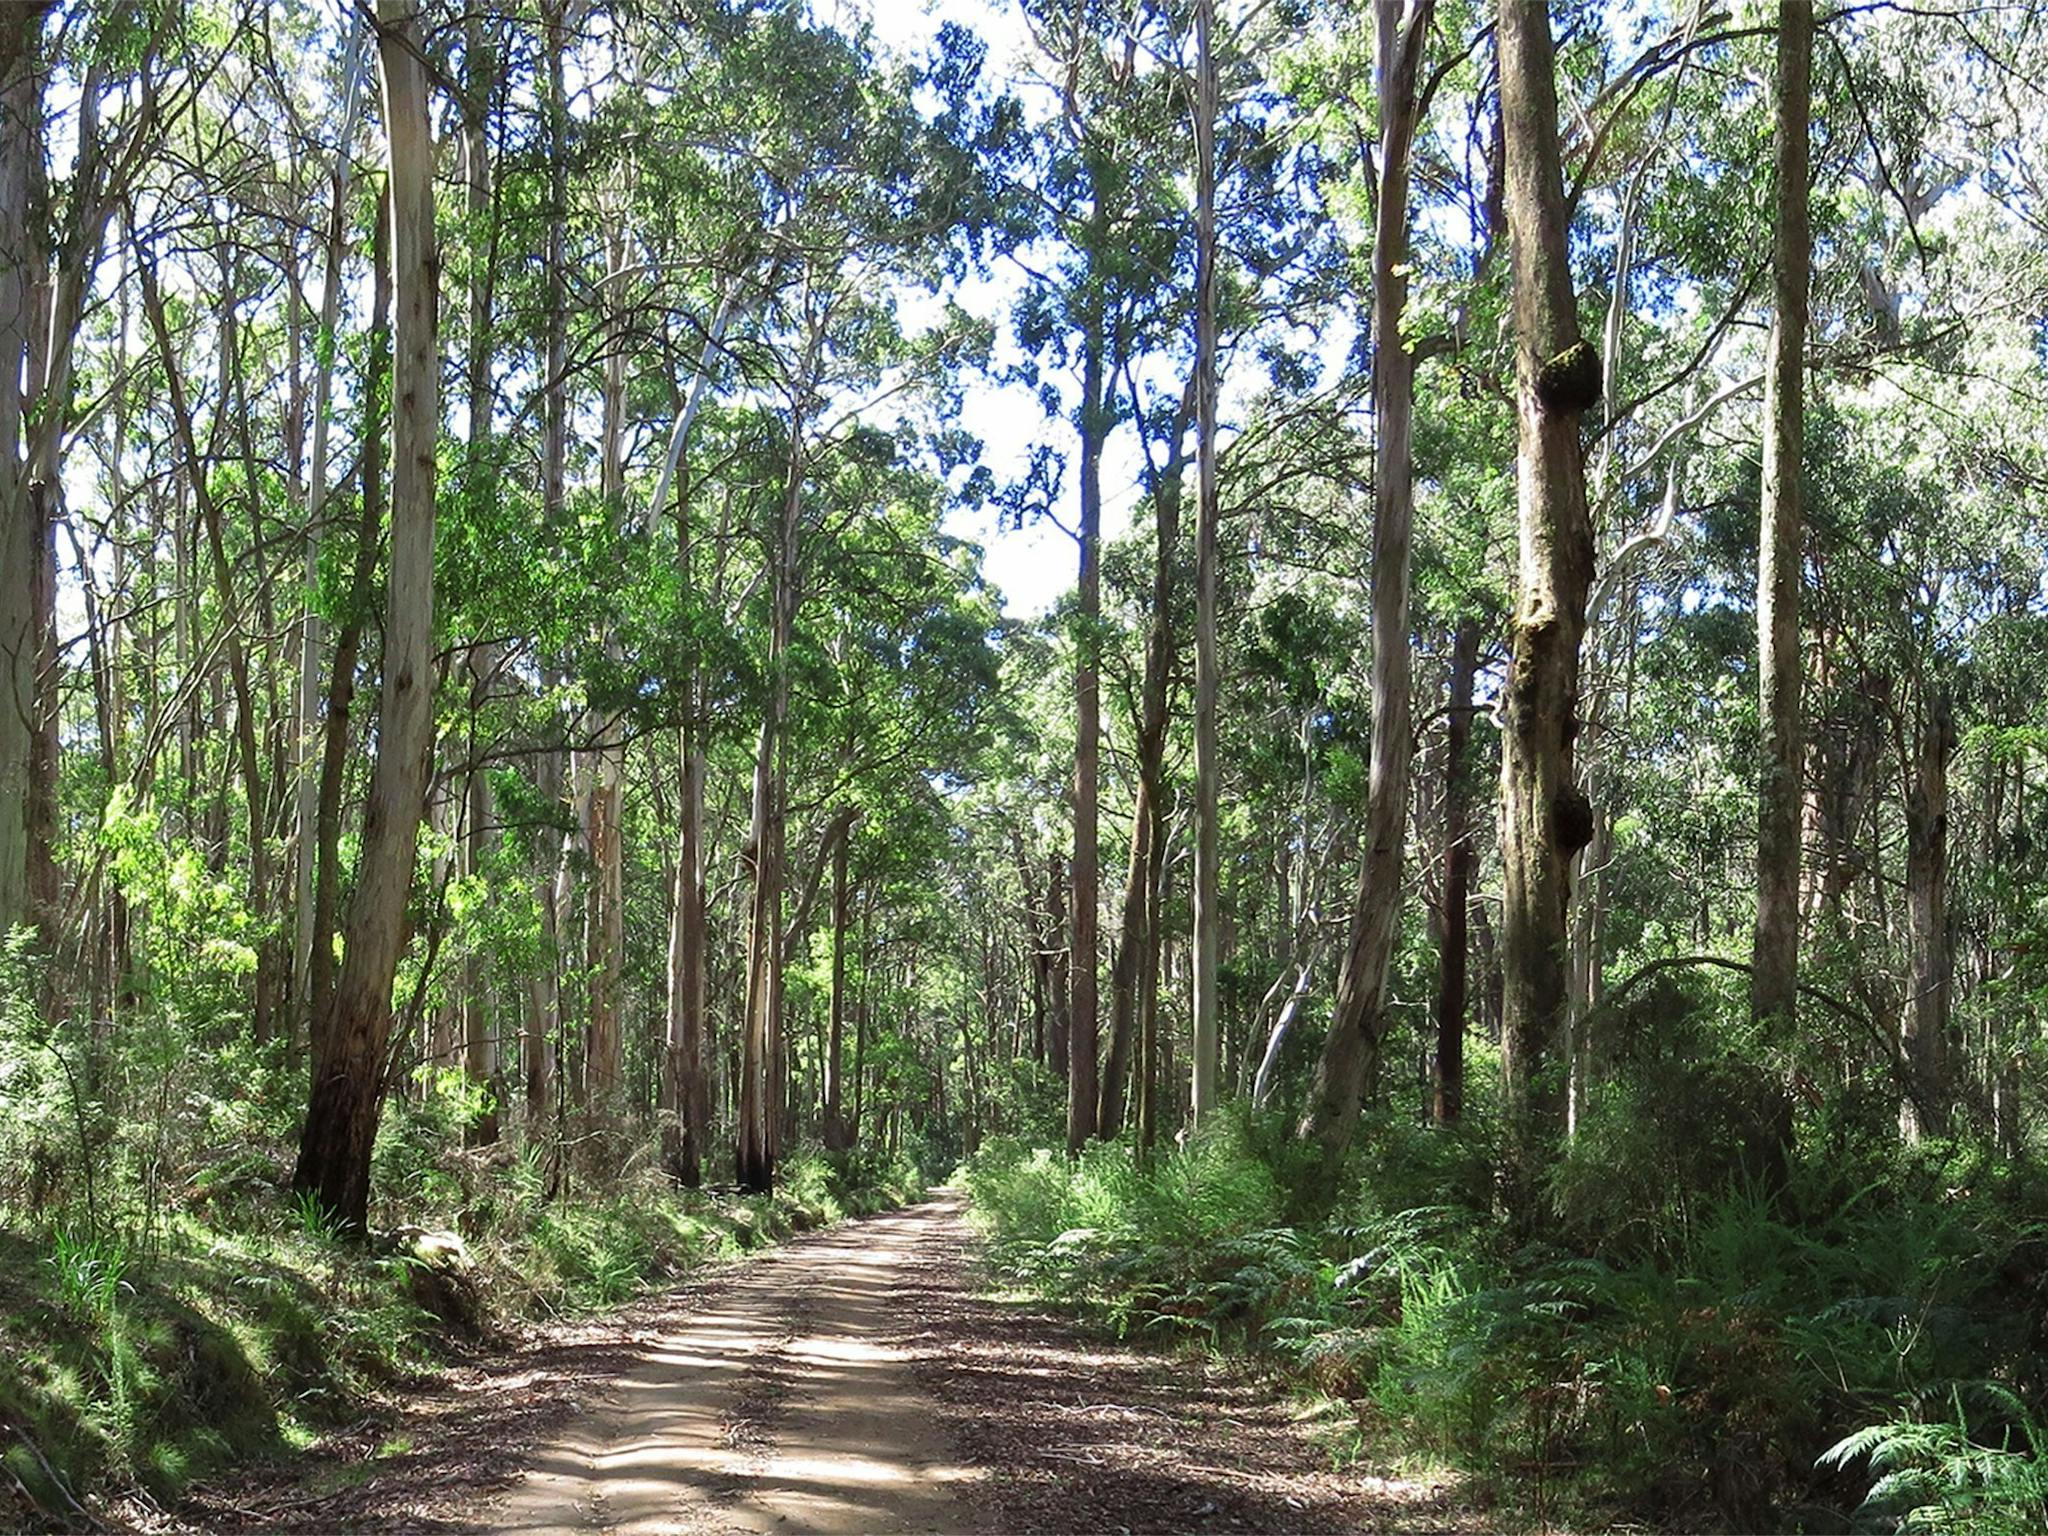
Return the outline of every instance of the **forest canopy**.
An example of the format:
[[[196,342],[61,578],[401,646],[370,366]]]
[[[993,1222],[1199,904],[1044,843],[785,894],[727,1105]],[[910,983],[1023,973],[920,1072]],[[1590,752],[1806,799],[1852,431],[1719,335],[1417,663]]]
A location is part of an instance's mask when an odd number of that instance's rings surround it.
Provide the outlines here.
[[[560,1221],[579,1205],[834,1187],[840,1205],[960,1171],[1006,1281],[1116,1320],[1278,1357],[1393,1445],[1485,1471],[1509,1497],[1672,1527],[2040,1529],[2048,1427],[2041,1101],[2048,963],[2048,478],[2048,38],[2032,5],[1386,0],[993,0],[923,20],[797,0],[21,0],[0,7],[0,1223],[108,1330],[124,1274],[298,1222],[344,1248],[426,1224]],[[0,1411],[54,1431],[28,1368],[0,1378]],[[148,1479],[132,1445],[99,1471]]]

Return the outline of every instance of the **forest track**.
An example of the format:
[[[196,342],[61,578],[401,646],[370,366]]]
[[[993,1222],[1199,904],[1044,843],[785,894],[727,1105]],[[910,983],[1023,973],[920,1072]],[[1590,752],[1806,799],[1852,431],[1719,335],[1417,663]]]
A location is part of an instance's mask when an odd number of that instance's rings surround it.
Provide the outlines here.
[[[733,1533],[1066,1533],[1078,1531],[1245,1533],[1450,1533],[1493,1529],[1444,1486],[1332,1468],[1329,1450],[1273,1380],[1198,1350],[1170,1353],[1126,1346],[1043,1308],[994,1301],[981,1294],[961,1196],[942,1190],[920,1205],[806,1235],[606,1317],[570,1320],[420,1381],[380,1415],[266,1484],[201,1492],[171,1519],[135,1522],[151,1532],[356,1531],[398,1536],[601,1533],[617,1536],[729,1536]]]
[[[916,1378],[900,1296],[934,1229],[958,1221],[959,1200],[943,1197],[907,1210],[843,1225],[759,1257],[711,1304],[654,1344],[572,1431],[540,1449],[521,1484],[483,1523],[510,1536],[579,1530],[645,1536],[707,1532],[958,1532],[979,1523],[959,1490],[975,1474],[957,1461],[950,1438]]]

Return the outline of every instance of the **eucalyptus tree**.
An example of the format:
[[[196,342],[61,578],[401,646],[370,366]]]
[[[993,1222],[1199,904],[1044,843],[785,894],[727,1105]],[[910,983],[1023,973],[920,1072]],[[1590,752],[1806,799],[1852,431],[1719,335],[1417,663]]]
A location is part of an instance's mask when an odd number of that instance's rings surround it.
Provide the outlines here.
[[[1590,809],[1571,772],[1579,658],[1593,559],[1579,419],[1600,397],[1601,365],[1596,349],[1581,337],[1568,255],[1568,224],[1560,159],[1554,45],[1547,13],[1511,0],[1502,0],[1496,21],[1505,161],[1505,214],[1512,255],[1518,432],[1517,477],[1519,551],[1510,671],[1505,685],[1502,838],[1504,897],[1503,1092],[1511,1205],[1526,1201],[1539,1145],[1549,1131],[1555,1095],[1539,1079],[1544,1056],[1558,1036],[1566,1007],[1567,882],[1569,862],[1590,836]]]
[[[182,35],[191,18],[179,9],[128,3],[71,10],[32,0],[0,15],[0,933],[29,921],[53,944],[61,899],[55,850],[58,774],[57,538],[66,455],[74,427],[76,352],[110,222],[171,124],[181,121],[213,62]],[[71,146],[70,168],[60,187],[51,186],[50,162],[57,125],[52,86],[58,79],[73,104],[64,130]]]
[[[1763,497],[1758,556],[1759,709],[1764,735],[1758,811],[1758,877],[1750,1003],[1758,1019],[1793,1019],[1797,998],[1803,765],[1800,693],[1799,595],[1804,565],[1801,497],[1808,272],[1812,257],[1808,197],[1813,8],[1801,0],[1783,0],[1778,9],[1774,105],[1773,314],[1766,379]]]
[[[1338,1154],[1348,1145],[1382,1034],[1386,982],[1399,928],[1412,751],[1409,592],[1414,499],[1412,446],[1415,354],[1403,329],[1408,287],[1411,164],[1417,132],[1429,105],[1423,54],[1435,20],[1433,0],[1381,0],[1375,10],[1375,92],[1378,108],[1371,328],[1373,353],[1374,501],[1372,573],[1372,751],[1358,899],[1338,978],[1332,1021],[1299,1132]]]
[[[345,954],[339,979],[314,1027],[312,1091],[293,1182],[346,1228],[366,1227],[371,1155],[385,1087],[385,1056],[391,1028],[391,989],[401,952],[432,754],[435,668],[433,654],[435,483],[440,417],[439,298],[428,77],[416,15],[407,0],[379,0],[379,59],[389,180],[394,300],[393,431],[391,517],[377,761],[363,828],[361,864],[349,909]]]
[[[1222,934],[1218,904],[1220,795],[1217,715],[1220,694],[1216,645],[1220,544],[1217,485],[1218,366],[1217,361],[1218,281],[1215,139],[1218,114],[1218,88],[1214,45],[1215,9],[1213,0],[1197,0],[1194,111],[1197,201],[1196,352],[1195,377],[1197,447],[1196,596],[1194,748],[1196,757],[1192,1085],[1192,1115],[1198,1122],[1215,1108],[1219,1059],[1217,984]]]
[[[765,43],[801,98],[788,103],[789,120],[815,130],[778,140],[769,162],[778,283],[761,301],[759,333],[748,363],[774,407],[770,432],[781,466],[760,515],[764,707],[754,755],[748,850],[751,890],[739,1088],[738,1173],[743,1186],[765,1189],[773,1179],[783,1110],[785,890],[793,652],[821,520],[830,514],[833,473],[849,459],[895,452],[886,424],[911,401],[944,385],[959,358],[954,316],[923,337],[909,337],[897,322],[890,284],[929,286],[963,261],[979,236],[970,146],[976,134],[1002,125],[953,115],[928,122],[911,99],[919,77],[910,67],[880,68],[865,40],[807,24],[792,13],[769,18]],[[967,39],[953,31],[932,75],[942,96],[971,90],[974,61],[956,57]]]
[[[1069,885],[1067,1142],[1074,1152],[1097,1132],[1099,1083],[1099,886],[1102,465],[1105,444],[1119,418],[1118,374],[1111,353],[1114,313],[1135,274],[1154,283],[1163,275],[1146,263],[1133,274],[1123,256],[1132,191],[1114,137],[1112,105],[1139,81],[1139,40],[1122,12],[1093,0],[1046,0],[1024,7],[1049,122],[1029,140],[1035,159],[1018,175],[1034,229],[1055,243],[1052,270],[1027,269],[1027,286],[1013,317],[1020,343],[1034,359],[1044,358],[1069,376],[1078,393],[1069,407],[1058,388],[1042,393],[1049,415],[1065,413],[1074,428],[1076,522],[1071,529],[1079,559],[1073,618],[1075,750],[1070,799],[1073,825]],[[1048,448],[1039,449],[1018,500],[1048,513],[1062,488],[1066,460]]]

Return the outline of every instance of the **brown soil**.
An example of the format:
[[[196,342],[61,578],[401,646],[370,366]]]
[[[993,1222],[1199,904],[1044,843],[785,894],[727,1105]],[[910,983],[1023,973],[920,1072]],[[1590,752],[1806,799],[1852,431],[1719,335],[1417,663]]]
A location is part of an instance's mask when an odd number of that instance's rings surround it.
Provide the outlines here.
[[[978,1296],[959,1198],[944,1193],[921,1206],[812,1235],[617,1315],[538,1332],[510,1352],[445,1371],[382,1418],[334,1442],[288,1479],[229,1492],[200,1490],[176,1516],[137,1521],[163,1531],[602,1532],[630,1536],[700,1536],[704,1533],[1125,1532],[1456,1532],[1488,1529],[1441,1487],[1332,1469],[1329,1455],[1269,1381],[1199,1356],[1157,1354],[1119,1346],[1045,1312]]]

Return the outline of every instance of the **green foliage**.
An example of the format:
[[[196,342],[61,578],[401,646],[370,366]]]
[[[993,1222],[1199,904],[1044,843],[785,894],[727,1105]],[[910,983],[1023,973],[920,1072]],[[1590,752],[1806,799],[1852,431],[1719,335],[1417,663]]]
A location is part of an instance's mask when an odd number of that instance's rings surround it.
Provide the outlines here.
[[[493,1333],[511,1318],[606,1306],[768,1241],[921,1194],[923,1182],[900,1161],[870,1153],[792,1157],[785,1185],[774,1196],[734,1201],[676,1189],[656,1168],[652,1147],[632,1145],[617,1176],[551,1201],[540,1156],[474,1155],[459,1151],[463,1096],[445,1092],[397,1107],[380,1140],[376,1172],[388,1207],[405,1211],[407,1224],[368,1245],[343,1241],[318,1203],[281,1198],[280,1149],[260,1148],[205,1164],[158,1222],[149,1248],[137,1247],[132,1228],[61,1222],[30,1238],[0,1226],[0,1412],[50,1466],[15,1446],[5,1462],[47,1511],[106,1483],[142,1485],[164,1496],[209,1470],[302,1445],[359,1416],[366,1398],[439,1358],[452,1338]]]
[[[46,1261],[56,1277],[55,1291],[62,1305],[84,1325],[106,1320],[117,1308],[133,1256],[119,1238],[96,1235],[83,1235],[68,1227],[57,1230]]]
[[[1949,1385],[2032,1361],[2044,1192],[1991,1164],[1867,1145],[1855,1167],[1826,1156],[1794,1162],[1787,1187],[1769,1196],[1724,1165],[1685,1162],[1667,1143],[1701,1132],[1697,1119],[1592,1131],[1573,1153],[1591,1163],[1626,1152],[1665,1170],[1661,1184],[1623,1183],[1610,1202],[1593,1201],[1591,1172],[1566,1169],[1556,1186],[1575,1226],[1623,1216],[1597,1243],[1517,1245],[1489,1208],[1483,1139],[1385,1121],[1369,1124],[1355,1178],[1318,1204],[1289,1195],[1307,1169],[1255,1122],[1228,1122],[1141,1168],[1124,1147],[1093,1146],[1077,1160],[1009,1138],[990,1143],[962,1170],[999,1281],[1093,1313],[1121,1332],[1186,1337],[1276,1357],[1305,1388],[1350,1403],[1361,1442],[1459,1466],[1501,1495],[1553,1512],[1690,1523],[1706,1508],[1731,1529],[1831,1529],[1826,1511],[1857,1503],[1847,1475],[1859,1458],[1882,1447],[1879,1487],[1866,1506],[1935,1529],[2025,1530],[2042,1485],[2020,1387],[1973,1388],[1971,1419],[1902,1415],[1842,1440],[1890,1402],[1949,1401]],[[1972,1207],[1950,1197],[1959,1178],[1979,1189]]]
[[[1845,1470],[1862,1461],[1876,1477],[1862,1508],[1869,1514],[1897,1519],[1899,1531],[1968,1532],[1976,1536],[2030,1536],[2048,1522],[2048,1433],[2023,1401],[1996,1382],[1970,1383],[1969,1393],[1981,1406],[1974,1416],[1967,1407],[1964,1386],[1951,1389],[1946,1416],[1922,1418],[1907,1403],[1898,1416],[1849,1435],[1821,1455],[1821,1465]]]

